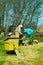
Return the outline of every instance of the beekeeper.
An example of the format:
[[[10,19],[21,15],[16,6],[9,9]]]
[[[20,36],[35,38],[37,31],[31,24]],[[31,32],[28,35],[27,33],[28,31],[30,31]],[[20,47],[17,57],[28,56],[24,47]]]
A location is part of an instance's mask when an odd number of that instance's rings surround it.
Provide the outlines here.
[[[18,37],[22,34],[22,30],[21,30],[23,26],[21,25],[23,24],[21,24],[17,26],[15,30],[15,36]]]

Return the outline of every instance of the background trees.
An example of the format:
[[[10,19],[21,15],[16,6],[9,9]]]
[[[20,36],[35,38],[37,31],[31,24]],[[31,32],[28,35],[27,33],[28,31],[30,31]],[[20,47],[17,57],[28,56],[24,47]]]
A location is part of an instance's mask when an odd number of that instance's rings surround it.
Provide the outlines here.
[[[9,26],[16,26],[20,24],[21,22],[23,24],[24,28],[27,27],[33,28],[36,29],[37,27],[38,20],[41,13],[41,10],[42,0],[11,0],[13,1],[9,0],[0,0],[0,29],[2,26],[2,30],[4,26],[5,28],[5,32],[7,35]]]

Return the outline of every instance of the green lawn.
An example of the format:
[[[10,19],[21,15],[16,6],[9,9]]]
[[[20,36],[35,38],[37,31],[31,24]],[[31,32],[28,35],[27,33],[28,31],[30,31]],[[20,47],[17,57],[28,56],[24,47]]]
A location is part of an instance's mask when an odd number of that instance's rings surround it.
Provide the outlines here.
[[[37,37],[34,39],[36,39],[40,42],[37,44],[35,44],[27,46],[20,46],[19,48],[21,57],[20,58],[14,55],[15,54],[11,55],[6,54],[4,47],[4,45],[1,41],[0,48],[0,65],[43,65],[43,37]],[[22,59],[23,57],[24,59],[25,60]]]
[[[9,55],[5,53],[4,46],[3,44],[0,44],[0,65],[4,65],[5,62],[7,65],[11,65],[11,64],[14,65],[15,64],[15,65],[23,65],[23,64],[26,65],[27,64],[27,65],[43,65],[43,43],[35,44],[34,45],[29,45],[29,46],[21,46],[19,48],[21,52],[20,53],[21,54],[21,58],[20,59],[16,56],[15,55]],[[21,60],[21,58],[26,58],[27,59]],[[6,60],[8,60],[6,61]],[[24,61],[25,60],[25,61]],[[7,63],[8,63],[8,64]]]
[[[39,37],[34,37],[35,40],[36,38],[39,42],[43,42],[43,37],[41,37],[37,36]]]
[[[5,59],[1,58],[0,61],[0,65],[3,65],[5,63]]]

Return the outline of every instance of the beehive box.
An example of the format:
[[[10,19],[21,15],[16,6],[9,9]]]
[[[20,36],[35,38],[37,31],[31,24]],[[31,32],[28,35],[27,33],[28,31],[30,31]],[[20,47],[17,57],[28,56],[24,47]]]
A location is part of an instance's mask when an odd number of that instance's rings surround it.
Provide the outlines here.
[[[5,42],[4,46],[6,51],[8,51],[18,49],[19,38],[6,38],[8,39],[4,40]]]

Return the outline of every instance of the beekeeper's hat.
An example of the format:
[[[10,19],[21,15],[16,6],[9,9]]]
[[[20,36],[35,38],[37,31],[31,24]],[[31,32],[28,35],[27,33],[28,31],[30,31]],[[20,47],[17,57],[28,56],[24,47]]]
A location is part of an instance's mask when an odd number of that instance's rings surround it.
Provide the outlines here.
[[[18,26],[23,27],[23,25],[21,24]]]

